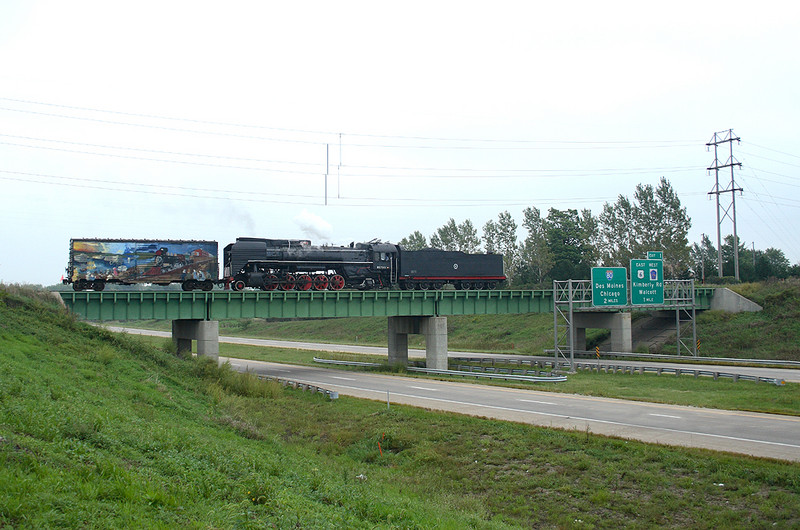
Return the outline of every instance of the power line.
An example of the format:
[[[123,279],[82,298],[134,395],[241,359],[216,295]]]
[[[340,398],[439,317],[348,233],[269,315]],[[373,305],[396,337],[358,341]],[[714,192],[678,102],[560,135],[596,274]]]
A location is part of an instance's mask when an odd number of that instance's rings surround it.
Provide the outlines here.
[[[0,133],[2,137],[14,138],[35,141],[75,145],[107,149],[164,154],[172,155],[222,159],[243,161],[313,166],[321,166],[317,163],[277,160],[241,157],[237,157],[222,155],[214,155],[202,153],[193,153],[170,151],[136,148],[124,146],[115,146],[104,144],[98,144],[46,138],[14,135]]]
[[[565,173],[572,177],[588,177],[661,173],[672,173],[696,171],[697,167],[687,166],[679,167],[633,168],[602,168],[582,173],[574,173],[588,170],[574,169],[455,169],[451,171],[461,171],[473,173],[461,175],[455,174],[426,175],[373,173],[365,174],[349,172],[340,172],[338,176],[360,178],[420,178],[431,179],[488,178],[563,178]],[[320,170],[314,171],[303,171],[292,169],[269,168],[166,159],[87,151],[72,149],[32,145],[0,141],[0,145],[6,145],[27,148],[124,159],[181,164],[208,167],[316,176],[320,174]],[[164,154],[179,156],[212,158],[293,165],[316,166],[320,164],[291,161],[285,161],[180,152],[104,145],[3,134],[0,136],[71,145],[80,145],[105,149]],[[340,166],[344,169],[354,168],[375,169],[414,169],[412,168],[393,168],[389,166]],[[422,171],[450,171],[446,169],[427,168],[417,168]],[[549,172],[559,175],[536,175]],[[485,174],[473,174],[479,172]]]
[[[343,142],[342,146],[351,147],[384,148],[388,149],[461,150],[584,150],[637,149],[670,148],[691,146],[691,143],[633,145],[623,142],[612,145],[576,145],[536,147],[532,146],[504,146],[446,145],[409,145],[387,144],[367,144]],[[78,120],[97,123],[119,125],[168,131],[246,139],[323,146],[329,142],[295,139],[281,138],[184,128],[110,120],[80,116],[75,116],[1,107],[0,110],[44,116]],[[526,142],[530,143],[535,141],[461,140],[467,142],[504,142],[511,143]],[[364,137],[384,138],[378,135],[358,135]],[[565,144],[577,144],[577,142],[557,142]]]
[[[770,161],[794,167],[800,167],[800,164],[796,164],[787,162],[772,158],[762,156],[751,153],[747,153],[746,151],[740,151],[741,153],[761,159]]]
[[[800,248],[799,241],[794,230],[789,230],[785,223],[780,222],[776,217],[774,209],[767,206],[765,202],[760,200],[760,194],[749,188],[749,195],[755,198],[756,202],[762,205],[763,210],[767,216],[771,218],[771,223],[766,222],[761,216],[749,203],[749,201],[744,201],[748,207],[762,222],[761,226],[771,232],[774,236],[791,243],[794,250]],[[800,208],[800,201],[794,201],[798,203],[794,205],[783,203],[779,203],[760,179],[756,179],[766,193],[771,205],[795,208]],[[750,173],[755,177],[755,173],[752,168],[748,166]],[[776,227],[780,229],[781,235],[776,231]]]
[[[782,177],[787,178],[791,180],[800,180],[799,176],[788,175],[781,173],[774,172],[766,170],[760,168],[756,168],[754,169],[758,169],[759,172]],[[785,183],[782,184],[790,185],[791,184]]]
[[[91,183],[86,185],[82,184],[75,184],[74,187],[84,187],[98,189],[108,189],[116,191],[140,191],[138,190],[120,190],[118,187],[114,188],[102,188],[91,185],[94,184],[108,184],[116,186],[136,186],[144,188],[155,188],[159,190],[177,190],[197,192],[263,196],[270,197],[285,197],[314,198],[314,195],[305,195],[272,193],[253,191],[249,190],[245,191],[238,191],[234,189],[219,189],[144,183],[128,182],[116,180],[94,179],[25,172],[5,170],[0,170],[0,173],[19,175],[76,182]],[[0,176],[0,179],[49,184],[50,182],[36,181],[19,178],[5,177]],[[203,198],[215,198],[211,197],[203,196]],[[159,193],[155,191],[151,193]]]
[[[142,124],[130,122],[125,122],[77,116],[72,116],[26,110],[8,108],[0,106],[0,110],[45,116],[79,120],[105,124],[123,125],[127,126],[163,130],[173,132],[182,132],[205,135],[210,135],[246,139],[264,140],[269,141],[294,143],[312,145],[325,145],[325,142],[266,137],[260,136],[209,131],[171,127],[148,124]]]
[[[216,168],[271,172],[276,173],[288,173],[297,175],[301,174],[306,175],[318,175],[320,172],[289,170],[285,169],[265,168],[245,166],[238,166],[198,162],[175,160],[152,158],[118,154],[81,151],[71,149],[43,146],[36,146],[6,142],[0,142],[0,145],[8,145],[12,146],[53,151],[64,152],[97,156],[154,162],[162,162]]]
[[[207,199],[286,204],[301,204],[308,205],[319,204],[319,199],[311,195],[306,195],[207,188],[127,182],[117,180],[97,179],[6,170],[0,169],[0,173],[19,176],[15,177],[0,175],[2,180],[36,184],[65,186],[74,188],[93,189],[123,193],[128,192]],[[370,205],[348,202],[340,203],[339,206],[420,206],[424,207],[461,206],[512,206],[529,205],[535,202],[541,203],[594,202],[612,200],[615,197],[563,197],[547,199],[538,198],[534,201],[516,197],[512,199],[465,199],[461,198],[447,199],[405,198],[397,197],[350,197],[346,196],[341,199],[348,201],[369,201]],[[288,202],[285,198],[296,199],[310,199],[300,201]],[[691,193],[679,195],[696,195]]]
[[[414,140],[458,142],[526,144],[570,144],[617,145],[622,144],[629,145],[664,144],[678,144],[683,147],[694,145],[695,140],[665,140],[599,141],[561,140],[534,140],[470,138],[436,137],[417,135],[394,135],[333,131],[326,131],[268,126],[217,121],[172,117],[154,114],[136,113],[35,101],[15,98],[0,97],[0,100],[21,103],[68,109],[112,114],[131,117],[137,117],[209,125],[259,129],[286,132],[327,136],[344,135],[348,137]],[[53,115],[69,118],[71,116]],[[344,144],[355,146],[359,144]]]
[[[796,158],[800,159],[800,155],[798,155],[786,152],[763,146],[751,142],[749,143],[744,144],[747,145],[752,145],[759,148],[785,155]]]

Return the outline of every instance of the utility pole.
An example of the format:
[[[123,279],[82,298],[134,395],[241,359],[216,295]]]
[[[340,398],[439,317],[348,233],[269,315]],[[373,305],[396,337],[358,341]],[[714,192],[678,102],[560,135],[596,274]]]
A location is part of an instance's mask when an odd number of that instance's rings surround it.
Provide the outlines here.
[[[324,177],[324,203],[327,207],[328,201],[328,186],[329,164],[329,144],[326,143],[326,169]]]
[[[701,246],[701,282],[704,286],[705,284],[705,253],[703,247]],[[705,245],[704,244],[705,236],[704,232],[701,236],[701,245]]]
[[[707,147],[714,146],[714,158],[713,165],[706,170],[715,170],[715,184],[709,195],[716,195],[717,218],[718,264],[718,276],[723,277],[722,245],[721,228],[722,221],[727,217],[733,221],[734,276],[739,281],[738,242],[735,203],[735,191],[743,192],[742,188],[737,188],[735,184],[734,171],[735,166],[741,168],[741,164],[733,157],[733,141],[740,142],[740,138],[735,136],[732,129],[715,133],[710,142],[706,144]],[[720,170],[729,167],[731,176],[730,183],[723,190],[720,186],[719,176]],[[729,143],[730,155],[724,164],[720,163],[718,155],[718,147],[725,143]],[[730,193],[730,203],[723,208],[720,202],[720,194]]]

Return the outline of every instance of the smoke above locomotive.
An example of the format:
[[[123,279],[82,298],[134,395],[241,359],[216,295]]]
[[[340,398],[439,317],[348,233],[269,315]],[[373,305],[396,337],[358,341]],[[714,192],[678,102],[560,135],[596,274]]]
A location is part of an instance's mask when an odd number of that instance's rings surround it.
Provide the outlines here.
[[[400,246],[375,240],[364,243],[352,243],[348,246],[314,246],[306,239],[276,239],[241,237],[224,247],[222,259],[222,277],[216,280],[216,242],[133,240],[72,240],[66,283],[72,283],[76,290],[89,289],[102,290],[106,282],[125,284],[140,283],[181,283],[185,290],[201,289],[210,290],[212,282],[236,291],[247,289],[276,290],[325,290],[397,288],[411,290],[441,289],[448,284],[460,289],[495,289],[504,279],[502,254],[472,254],[434,249],[408,251]],[[131,267],[141,259],[155,259],[155,252],[170,256],[169,248],[190,248],[193,244],[199,247],[193,251],[184,252],[172,259],[174,267],[161,264],[163,270],[160,276],[153,276],[154,268]],[[118,266],[113,274],[106,273],[111,264],[127,263],[122,275]],[[76,249],[76,242],[81,242],[77,249],[93,249],[89,256]],[[146,248],[147,252],[137,254],[139,248]],[[214,263],[213,276],[209,261]],[[197,258],[196,263],[188,258]]]

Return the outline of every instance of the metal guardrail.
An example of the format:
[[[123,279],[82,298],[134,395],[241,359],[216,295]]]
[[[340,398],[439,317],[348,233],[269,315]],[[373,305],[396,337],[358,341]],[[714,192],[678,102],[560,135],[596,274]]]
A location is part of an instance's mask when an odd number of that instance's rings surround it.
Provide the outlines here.
[[[331,400],[336,400],[339,396],[337,391],[326,389],[318,386],[272,376],[262,375],[257,375],[258,379],[263,380],[271,380],[276,381],[284,386],[290,386],[296,389],[300,389],[304,391],[310,391],[313,393],[321,393],[326,395]]]
[[[566,382],[567,376],[536,376],[520,375],[509,373],[493,373],[450,370],[443,370],[422,368],[408,367],[408,371],[443,375],[497,379],[531,382]]]
[[[319,363],[324,364],[328,364],[344,366],[351,366],[374,367],[379,367],[383,365],[380,363],[367,362],[357,361],[347,361],[328,359],[324,359],[316,357],[313,357],[313,361]]]
[[[529,365],[533,370],[534,366],[540,369],[549,368],[553,370],[559,369],[563,367],[568,368],[570,363],[562,361],[557,363],[552,360],[544,359],[526,359],[498,358],[488,357],[484,358],[474,357],[449,357],[449,360],[457,362],[464,362],[468,363],[473,362],[484,364],[490,364],[493,366],[497,364],[522,366]]]
[[[626,358],[625,357],[650,359],[667,360],[675,362],[700,362],[717,363],[738,364],[771,365],[787,367],[795,367],[800,368],[800,361],[739,358],[710,357],[679,356],[667,354],[659,354],[603,351],[602,354],[606,356]],[[575,356],[586,356],[594,358],[597,353],[593,350],[575,350]],[[552,349],[545,349],[544,353],[553,356],[554,350]]]
[[[468,372],[473,372],[497,374],[505,374],[531,376],[546,377],[550,377],[553,375],[553,371],[516,369],[510,368],[502,368],[488,367],[464,365],[456,365],[457,371]]]
[[[442,370],[430,369],[419,367],[408,366],[407,370],[413,372],[470,377],[501,379],[534,382],[559,382],[566,381],[566,376],[552,376],[530,375],[526,373],[498,372],[489,373],[485,371],[461,370]],[[355,361],[345,361],[325,359],[314,357],[313,360],[318,363],[345,366],[378,367],[383,365],[379,363],[375,363]]]
[[[685,375],[693,375],[694,377],[705,376],[711,377],[715,380],[722,378],[728,378],[736,382],[743,380],[758,382],[764,382],[780,386],[786,385],[783,379],[760,376],[724,372],[708,370],[702,370],[687,368],[680,368],[649,366],[640,366],[605,364],[593,362],[579,363],[575,362],[575,370],[602,371],[605,373],[624,373],[635,374],[654,373],[657,375],[668,374],[672,374],[676,376]]]
[[[705,376],[712,377],[716,380],[722,378],[730,379],[735,382],[742,380],[758,382],[765,382],[781,386],[786,385],[783,379],[745,374],[741,374],[712,370],[702,370],[691,368],[677,368],[657,366],[636,366],[593,361],[591,362],[575,362],[575,369],[601,372],[606,373],[622,373],[635,374],[654,373],[658,375],[666,374],[681,375]],[[557,362],[550,360],[503,359],[501,364],[512,364],[542,367],[549,367],[553,370],[569,369],[570,363],[565,361]],[[493,368],[500,360],[492,358],[471,358],[461,357],[455,359],[465,362],[471,362],[485,364],[492,364]]]

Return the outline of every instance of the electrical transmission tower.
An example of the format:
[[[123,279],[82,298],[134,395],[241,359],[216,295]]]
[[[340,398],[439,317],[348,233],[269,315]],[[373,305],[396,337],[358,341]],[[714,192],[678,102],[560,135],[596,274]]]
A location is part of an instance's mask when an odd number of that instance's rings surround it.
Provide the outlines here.
[[[735,199],[735,191],[743,192],[742,188],[737,188],[735,184],[734,171],[735,167],[741,168],[741,164],[733,157],[733,141],[740,142],[740,137],[735,137],[731,128],[730,130],[714,133],[710,142],[706,144],[707,148],[713,145],[714,151],[714,158],[713,165],[706,169],[715,171],[715,184],[709,195],[716,195],[717,218],[718,264],[718,276],[723,277],[723,271],[721,225],[723,220],[727,217],[733,222],[733,229],[734,275],[739,280],[738,240],[737,231]],[[730,155],[724,164],[719,162],[718,151],[719,145],[729,143]],[[723,190],[720,186],[720,169],[730,168],[730,183]],[[720,195],[730,192],[730,204],[720,205]]]

